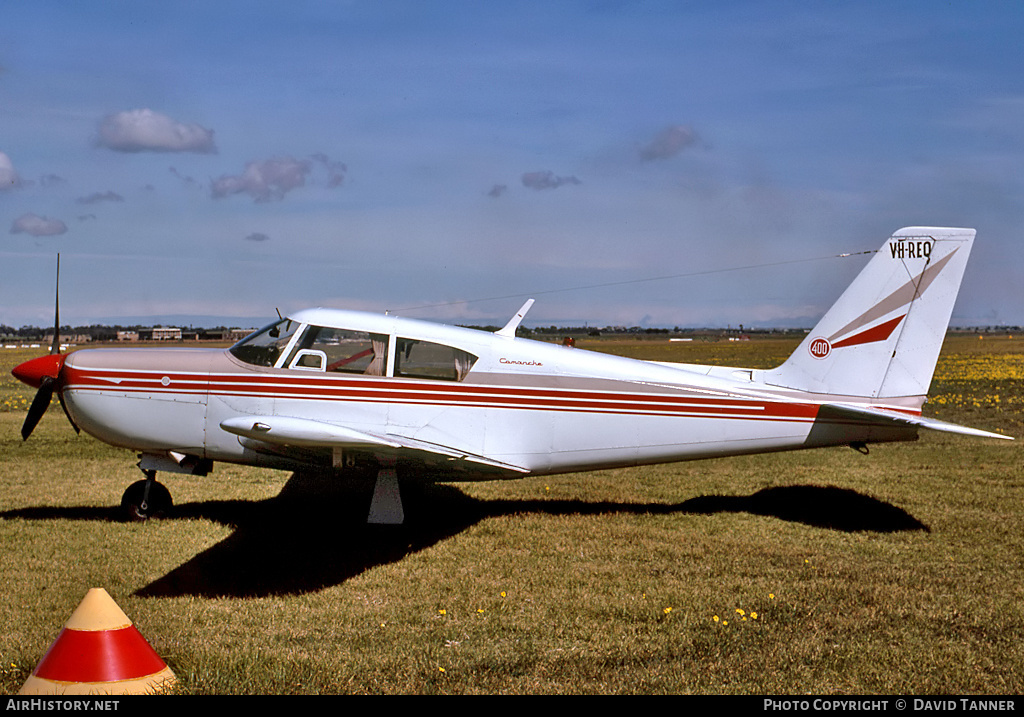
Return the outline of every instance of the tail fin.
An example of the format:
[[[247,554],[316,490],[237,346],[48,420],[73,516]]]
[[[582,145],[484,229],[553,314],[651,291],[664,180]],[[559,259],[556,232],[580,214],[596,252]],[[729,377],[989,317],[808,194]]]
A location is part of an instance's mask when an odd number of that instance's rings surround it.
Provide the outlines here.
[[[924,397],[927,393],[975,235],[974,229],[911,227],[895,231],[784,365],[760,375],[767,384],[817,393],[871,398]]]

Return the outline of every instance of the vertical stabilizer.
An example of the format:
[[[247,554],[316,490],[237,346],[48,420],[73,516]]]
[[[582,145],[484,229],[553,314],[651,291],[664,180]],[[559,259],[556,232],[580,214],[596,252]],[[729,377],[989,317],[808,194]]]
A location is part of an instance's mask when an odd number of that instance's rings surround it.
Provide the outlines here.
[[[975,234],[974,229],[923,227],[910,227],[899,230],[888,239],[845,292],[783,365],[758,375],[765,383],[799,390],[841,396],[889,398],[926,395],[954,305]]]

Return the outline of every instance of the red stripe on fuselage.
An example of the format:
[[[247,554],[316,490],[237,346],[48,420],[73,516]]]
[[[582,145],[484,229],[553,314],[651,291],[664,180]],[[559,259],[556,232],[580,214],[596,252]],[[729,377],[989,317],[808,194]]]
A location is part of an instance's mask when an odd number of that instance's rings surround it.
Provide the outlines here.
[[[347,376],[290,376],[266,373],[238,374],[210,374],[73,368],[66,372],[65,390],[174,396],[182,394],[326,401],[438,405],[473,408],[491,408],[690,417],[712,417],[757,420],[813,421],[817,413],[818,404],[729,397],[700,396],[690,393],[666,394],[503,386]]]

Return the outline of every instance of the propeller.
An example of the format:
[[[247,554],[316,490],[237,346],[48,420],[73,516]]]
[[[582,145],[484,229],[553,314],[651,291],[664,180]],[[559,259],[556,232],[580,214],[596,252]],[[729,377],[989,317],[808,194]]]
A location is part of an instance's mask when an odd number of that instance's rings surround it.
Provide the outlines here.
[[[28,414],[21,430],[22,439],[26,441],[35,428],[42,416],[46,411],[51,401],[55,389],[56,379],[47,376],[43,378],[40,386],[35,396],[29,409]]]
[[[21,431],[23,440],[27,440],[50,405],[54,392],[57,392],[58,398],[64,412],[77,434],[81,431],[72,418],[65,403],[60,384],[60,375],[66,357],[60,354],[59,317],[59,253],[57,259],[57,285],[55,303],[54,335],[49,355],[30,360],[19,365],[11,373],[22,382],[38,388],[30,407]]]

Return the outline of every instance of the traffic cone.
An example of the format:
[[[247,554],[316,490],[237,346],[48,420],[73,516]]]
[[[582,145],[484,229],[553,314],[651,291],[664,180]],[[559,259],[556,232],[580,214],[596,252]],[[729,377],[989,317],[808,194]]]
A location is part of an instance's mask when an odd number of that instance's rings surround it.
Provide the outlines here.
[[[18,694],[23,695],[54,694],[128,694],[155,693],[167,690],[176,682],[175,676],[104,589],[92,588],[86,595]]]

